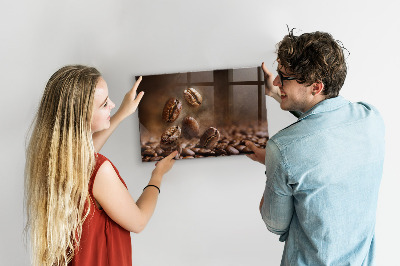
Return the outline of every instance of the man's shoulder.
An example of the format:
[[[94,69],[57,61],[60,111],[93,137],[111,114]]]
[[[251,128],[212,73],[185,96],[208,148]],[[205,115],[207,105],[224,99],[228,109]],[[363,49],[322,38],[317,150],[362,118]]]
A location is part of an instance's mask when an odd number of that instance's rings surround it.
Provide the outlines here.
[[[287,146],[301,139],[306,132],[303,128],[300,122],[302,121],[296,121],[285,128],[281,130],[271,137],[269,141],[273,141],[273,142],[279,149],[283,149]]]
[[[349,130],[349,124],[357,123],[358,125],[363,124],[373,124],[378,128],[383,129],[384,125],[383,120],[377,108],[369,103],[363,102],[355,102],[353,103],[346,100],[347,103],[330,110],[325,110],[322,112],[315,112],[303,117],[276,133],[271,139],[281,150],[289,146],[297,146],[293,145],[300,142],[302,143],[312,136],[327,134],[333,130],[341,127],[345,127]]]

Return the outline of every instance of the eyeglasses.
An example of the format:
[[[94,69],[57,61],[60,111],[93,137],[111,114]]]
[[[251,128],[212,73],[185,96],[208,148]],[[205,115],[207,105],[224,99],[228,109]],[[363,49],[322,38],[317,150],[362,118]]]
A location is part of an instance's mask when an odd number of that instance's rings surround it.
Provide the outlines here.
[[[280,80],[282,86],[283,88],[283,81],[286,80],[295,80],[298,78],[294,77],[287,77],[283,76],[282,72],[278,70],[277,70]]]

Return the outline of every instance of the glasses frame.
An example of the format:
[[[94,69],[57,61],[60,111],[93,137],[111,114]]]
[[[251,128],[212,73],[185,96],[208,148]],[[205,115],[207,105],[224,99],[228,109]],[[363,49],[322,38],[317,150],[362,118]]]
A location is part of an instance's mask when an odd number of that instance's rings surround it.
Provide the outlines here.
[[[282,72],[278,70],[277,70],[279,78],[280,78],[280,81],[283,88],[283,81],[286,80],[297,80],[297,78],[295,77],[289,77],[291,76],[287,77],[283,76]]]

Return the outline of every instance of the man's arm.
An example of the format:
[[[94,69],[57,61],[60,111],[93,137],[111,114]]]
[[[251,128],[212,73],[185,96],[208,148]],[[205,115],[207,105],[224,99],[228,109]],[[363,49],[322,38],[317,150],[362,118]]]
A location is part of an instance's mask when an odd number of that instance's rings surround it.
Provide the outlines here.
[[[135,83],[131,90],[126,94],[120,107],[116,113],[111,117],[110,122],[110,128],[94,133],[92,136],[94,148],[96,152],[99,152],[105,143],[113,132],[124,119],[133,113],[134,113],[138,106],[140,101],[143,96],[144,92],[140,92],[136,98],[136,92],[139,85],[143,77],[140,77]]]
[[[266,149],[266,171],[267,179],[264,194],[260,203],[260,211],[262,218],[266,225],[269,231],[279,235],[285,234],[289,229],[290,223],[293,215],[294,209],[292,190],[288,183],[288,174],[284,164],[282,163],[283,159],[280,151],[276,145],[272,140],[269,140]],[[279,240],[283,241],[287,238],[284,237]]]

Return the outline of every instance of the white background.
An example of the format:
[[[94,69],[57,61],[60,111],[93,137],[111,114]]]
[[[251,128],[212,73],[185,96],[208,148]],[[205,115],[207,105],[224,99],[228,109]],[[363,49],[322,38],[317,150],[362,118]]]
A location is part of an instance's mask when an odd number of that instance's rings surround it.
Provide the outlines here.
[[[23,176],[26,136],[48,78],[62,65],[79,63],[95,66],[101,71],[108,84],[112,100],[119,105],[125,93],[133,84],[133,75],[138,75],[257,66],[264,60],[270,69],[275,69],[275,45],[287,32],[286,24],[297,29],[297,34],[319,30],[329,32],[350,51],[348,74],[341,95],[352,101],[365,101],[377,106],[386,122],[386,156],[378,206],[376,230],[378,265],[396,265],[398,256],[398,229],[399,145],[398,113],[400,56],[399,38],[400,22],[397,1],[283,1],[257,0],[237,1],[228,0],[178,1],[114,1],[44,1],[1,1],[0,12],[1,139],[0,148],[1,175],[0,182],[0,257],[1,265],[29,265],[29,253],[23,238],[24,215],[23,208]],[[279,265],[283,247],[276,236],[266,230],[258,211],[258,205],[265,185],[264,167],[243,156],[177,161],[174,167],[165,177],[156,211],[146,229],[138,235],[132,234],[133,252],[133,264],[142,266],[161,265]],[[148,182],[154,164],[141,164],[137,112],[121,124],[102,151],[116,164],[135,200]],[[280,110],[278,105],[268,98],[267,102],[269,126],[271,135],[293,121],[291,115]]]

